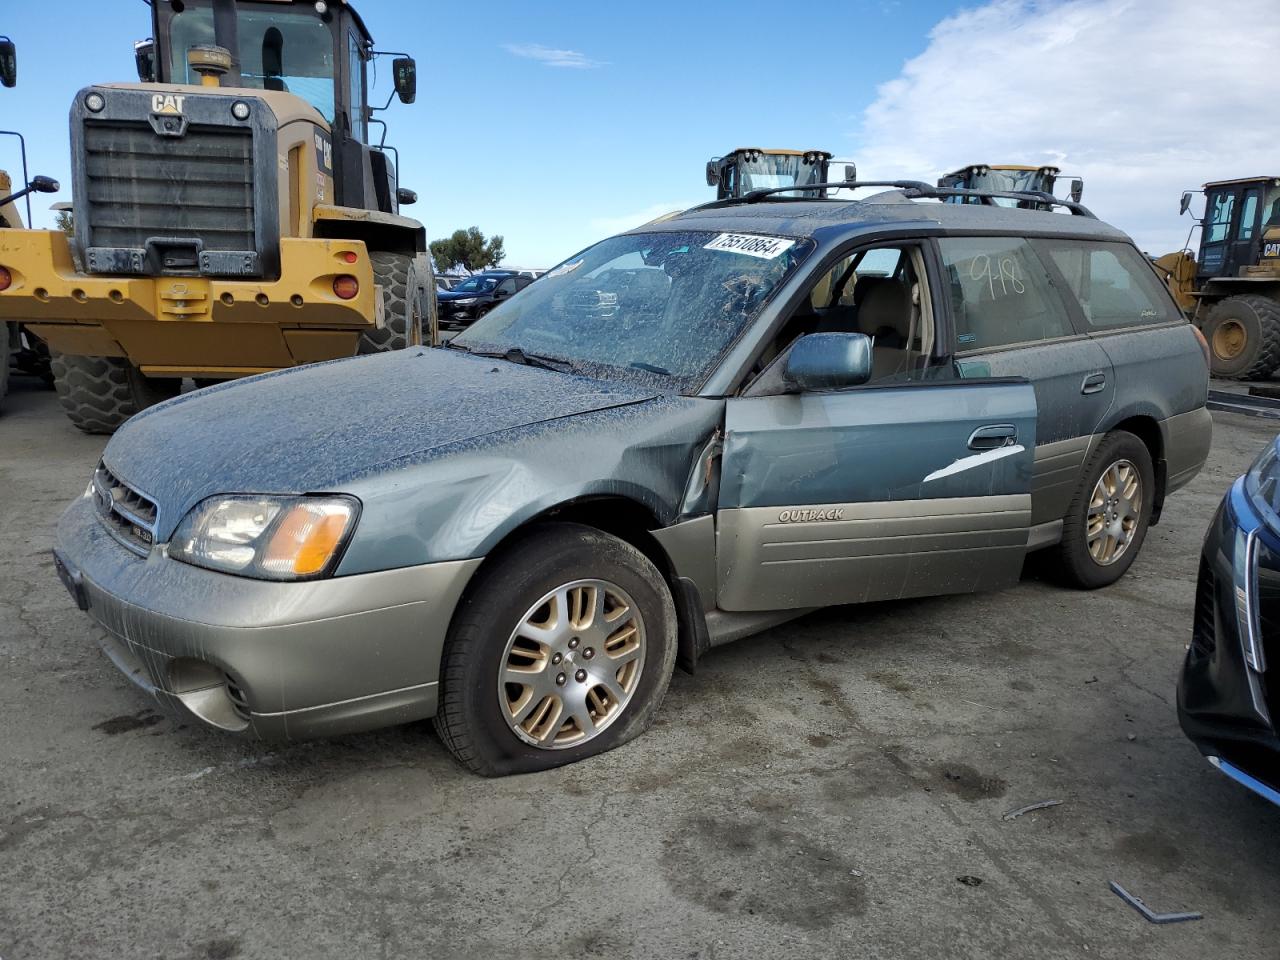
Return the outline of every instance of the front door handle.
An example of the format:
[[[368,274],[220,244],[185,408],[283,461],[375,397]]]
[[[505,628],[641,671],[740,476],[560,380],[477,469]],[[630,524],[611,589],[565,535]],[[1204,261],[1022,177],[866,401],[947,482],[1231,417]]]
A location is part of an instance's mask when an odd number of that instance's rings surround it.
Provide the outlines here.
[[[1086,376],[1082,382],[1081,393],[1087,395],[1100,392],[1106,387],[1106,375],[1100,372],[1092,374]]]
[[[1015,444],[1017,439],[1017,428],[1011,424],[997,424],[980,427],[973,431],[968,440],[968,447],[973,450],[981,451],[997,449]]]

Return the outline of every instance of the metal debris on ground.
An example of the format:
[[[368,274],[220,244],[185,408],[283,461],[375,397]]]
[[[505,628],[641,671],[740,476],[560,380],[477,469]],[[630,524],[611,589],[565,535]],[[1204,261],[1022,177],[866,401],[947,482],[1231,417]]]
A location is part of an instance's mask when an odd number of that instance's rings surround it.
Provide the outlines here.
[[[1062,800],[1050,799],[1029,804],[1020,808],[1005,813],[1002,817],[1003,820],[1010,821],[1018,818],[1027,813],[1060,805],[1064,802]]]
[[[1158,924],[1165,924],[1188,921],[1199,920],[1204,916],[1198,912],[1182,912],[1156,913],[1140,899],[1131,894],[1115,881],[1110,881],[1110,889],[1129,904],[1151,923]]]
[[[982,878],[970,875],[957,876],[957,881],[967,886],[976,887],[984,883]]]

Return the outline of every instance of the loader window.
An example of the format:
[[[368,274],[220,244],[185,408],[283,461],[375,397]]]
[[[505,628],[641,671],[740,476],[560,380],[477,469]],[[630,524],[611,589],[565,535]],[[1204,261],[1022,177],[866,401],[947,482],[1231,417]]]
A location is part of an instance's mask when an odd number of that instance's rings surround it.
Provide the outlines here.
[[[348,58],[347,77],[350,118],[350,137],[363,142],[367,141],[367,133],[364,89],[364,59],[359,41],[354,33],[348,33]]]
[[[290,92],[307,101],[330,122],[334,121],[335,101],[335,63],[333,39],[329,28],[312,9],[281,9],[267,11],[240,9],[237,15],[239,53],[244,87]],[[192,46],[214,44],[213,14],[210,8],[190,3],[184,9],[172,15],[169,46],[170,76],[175,83],[200,84],[200,77],[187,65],[187,53]]]
[[[1242,240],[1249,240],[1255,237],[1259,198],[1259,191],[1255,189],[1250,189],[1243,192],[1243,200],[1242,213],[1240,218],[1237,239]]]
[[[1234,210],[1235,194],[1230,192],[1220,192],[1215,194],[1209,205],[1206,242],[1218,242],[1225,241],[1229,235],[1232,216]]]

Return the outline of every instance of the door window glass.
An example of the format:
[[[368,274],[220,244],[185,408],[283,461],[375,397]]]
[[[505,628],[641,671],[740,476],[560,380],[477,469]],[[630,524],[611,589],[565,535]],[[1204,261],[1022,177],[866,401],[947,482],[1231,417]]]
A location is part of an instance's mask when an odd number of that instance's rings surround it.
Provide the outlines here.
[[[1041,262],[1028,242],[1018,237],[946,238],[939,242],[947,277],[956,328],[954,348],[958,353],[1059,338],[1074,334],[1064,305],[1051,285]]]
[[[362,142],[366,141],[365,104],[363,78],[363,70],[364,62],[360,43],[354,33],[348,33],[348,78],[351,137]]]
[[[1209,205],[1207,231],[1207,242],[1217,242],[1224,241],[1228,236],[1231,219],[1234,208],[1235,197],[1233,193],[1219,192],[1214,195]]]
[[[1256,188],[1244,191],[1242,209],[1237,237],[1240,240],[1251,240],[1255,235],[1255,228],[1259,199],[1259,192]]]
[[[1083,241],[1042,241],[1051,259],[1063,275],[1070,291],[1079,304],[1090,329],[1103,329],[1161,322],[1175,318],[1168,296],[1141,255],[1130,245],[1122,243],[1095,243]]]
[[[516,282],[514,278],[508,278],[501,282],[496,289],[495,293],[502,295],[510,295],[516,293]]]

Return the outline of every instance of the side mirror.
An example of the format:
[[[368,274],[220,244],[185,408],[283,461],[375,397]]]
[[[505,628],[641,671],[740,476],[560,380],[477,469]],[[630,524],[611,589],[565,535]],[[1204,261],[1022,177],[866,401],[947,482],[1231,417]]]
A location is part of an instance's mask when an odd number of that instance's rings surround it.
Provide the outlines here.
[[[411,205],[417,202],[418,198],[417,192],[409,188],[399,187],[397,190],[397,201],[399,205]]]
[[[7,38],[0,38],[0,84],[7,88],[15,87],[17,80],[16,45]]]
[[[403,104],[413,104],[416,98],[416,61],[409,57],[394,58],[392,65],[395,92]]]
[[[783,379],[788,387],[801,392],[833,390],[865,384],[872,376],[872,343],[870,338],[862,334],[846,333],[819,333],[800,337],[791,347],[786,358]]]
[[[846,182],[856,182],[857,176],[857,172],[856,165],[852,164],[846,164],[844,168],[844,178]]]
[[[155,45],[153,40],[149,39],[135,42],[134,47],[135,60],[138,78],[140,82],[147,83],[155,82],[156,77]]]
[[[1070,199],[1077,204],[1081,201],[1083,193],[1083,180],[1079,178],[1071,179],[1070,186]]]
[[[717,186],[720,181],[719,165],[714,159],[706,164],[706,181],[708,186]]]
[[[1192,191],[1184,191],[1181,196],[1179,212],[1179,215],[1185,215],[1190,208],[1193,196]]]
[[[60,185],[57,180],[47,176],[37,175],[30,181],[30,188],[33,192],[40,193],[57,193],[60,189]]]

